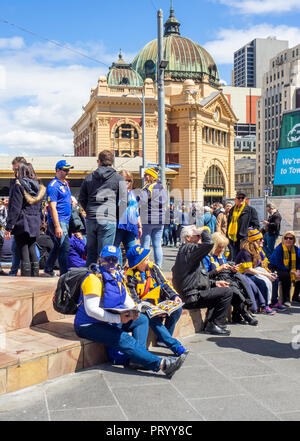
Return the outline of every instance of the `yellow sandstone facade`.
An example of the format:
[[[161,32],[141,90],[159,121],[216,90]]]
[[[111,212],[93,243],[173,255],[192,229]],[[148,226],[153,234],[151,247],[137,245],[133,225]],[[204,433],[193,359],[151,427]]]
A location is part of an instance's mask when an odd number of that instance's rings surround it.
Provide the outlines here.
[[[219,81],[218,70],[212,58],[200,45],[180,35],[179,28],[180,24],[174,16],[173,8],[165,25],[164,44],[164,59],[169,62],[165,72],[165,119],[166,141],[166,164],[179,164],[181,168],[168,167],[166,175],[167,184],[171,195],[180,200],[209,203],[235,197],[234,162],[234,125],[237,119],[228,101],[223,94]],[[120,52],[118,62],[112,65],[107,76],[99,77],[97,86],[91,90],[90,99],[81,117],[73,126],[75,156],[97,156],[102,149],[109,149],[114,151],[116,157],[142,157],[142,90],[144,91],[145,113],[145,154],[146,164],[158,164],[158,108],[157,85],[155,81],[155,61],[157,57],[157,40],[153,40],[144,47],[131,64],[125,63]],[[135,178],[140,174],[136,169]]]

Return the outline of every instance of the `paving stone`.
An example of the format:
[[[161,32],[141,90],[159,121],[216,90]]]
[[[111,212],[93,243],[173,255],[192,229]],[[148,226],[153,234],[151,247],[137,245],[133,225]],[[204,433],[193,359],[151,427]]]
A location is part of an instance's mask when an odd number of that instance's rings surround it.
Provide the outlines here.
[[[251,397],[244,395],[236,395],[222,398],[194,399],[191,402],[204,418],[209,421],[274,421],[279,419],[276,415],[265,408]]]
[[[300,421],[300,409],[299,411],[283,413],[278,413],[277,416],[281,419],[279,420],[286,421]]]
[[[183,398],[181,394],[183,387],[179,393],[171,384],[173,380],[166,380],[170,384],[162,385],[154,385],[126,387],[114,388],[114,393],[118,401],[124,410],[129,420],[144,421],[142,420],[159,421],[183,421],[202,420],[200,414]]]
[[[84,409],[78,408],[70,410],[58,411],[50,411],[50,420],[53,421],[127,421],[121,409],[117,406],[103,406],[101,407],[89,407]]]
[[[48,421],[49,417],[43,388],[39,386],[36,386],[25,389],[21,395],[19,391],[0,396],[0,421]]]
[[[78,375],[71,374],[46,383],[45,389],[48,405],[50,411],[56,410],[65,410],[77,408],[87,408],[93,405],[94,407],[115,405],[116,403],[103,377],[97,368],[93,370],[80,372]]]

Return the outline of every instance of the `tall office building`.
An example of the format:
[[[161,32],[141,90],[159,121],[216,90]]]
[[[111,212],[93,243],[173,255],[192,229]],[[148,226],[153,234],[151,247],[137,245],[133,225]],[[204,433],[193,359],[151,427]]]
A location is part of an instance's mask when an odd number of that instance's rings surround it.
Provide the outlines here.
[[[276,37],[269,37],[265,39],[256,38],[235,52],[234,53],[234,62],[233,85],[239,87],[262,87],[262,76],[268,69],[270,58],[274,57],[276,54],[288,48],[288,41],[282,40],[277,40]]]
[[[279,145],[280,129],[283,112],[300,108],[300,44],[292,48],[284,50],[280,52],[269,61],[269,66],[268,71],[263,75],[262,96],[257,102],[257,167],[256,184],[257,196],[263,196],[265,191],[271,192],[272,190],[276,159],[276,155]]]

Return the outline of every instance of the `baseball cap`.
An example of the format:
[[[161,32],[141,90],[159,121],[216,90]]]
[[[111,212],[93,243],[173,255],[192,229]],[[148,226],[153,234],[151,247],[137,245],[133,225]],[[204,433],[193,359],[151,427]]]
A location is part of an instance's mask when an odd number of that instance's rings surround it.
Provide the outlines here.
[[[240,196],[244,196],[246,199],[247,195],[244,191],[238,191],[236,197]]]
[[[107,245],[102,249],[101,253],[101,257],[104,258],[110,257],[114,257],[118,259],[119,259],[119,255],[120,251],[119,248],[112,245]]]
[[[69,169],[67,170],[72,169],[75,167],[66,163],[68,162],[65,160],[61,160],[56,163],[55,170],[63,169],[64,170]]]

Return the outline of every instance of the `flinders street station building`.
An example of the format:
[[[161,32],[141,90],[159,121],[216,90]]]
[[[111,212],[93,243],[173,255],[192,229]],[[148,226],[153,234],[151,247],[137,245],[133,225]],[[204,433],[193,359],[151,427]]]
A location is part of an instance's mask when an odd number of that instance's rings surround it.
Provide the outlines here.
[[[202,47],[188,38],[181,35],[179,22],[175,17],[172,6],[169,17],[164,25],[163,50],[163,60],[168,62],[165,72],[164,82],[165,88],[165,116],[166,182],[171,195],[183,194],[181,199],[208,203],[234,197],[235,192],[234,171],[234,125],[237,119],[220,85],[218,69],[211,55]],[[96,87],[92,88],[89,101],[85,107],[82,115],[72,128],[74,135],[74,156],[95,157],[102,149],[109,149],[115,153],[115,165],[117,169],[128,169],[133,173],[136,187],[141,186],[140,169],[142,162],[142,93],[144,93],[145,113],[145,162],[152,165],[158,163],[158,95],[156,77],[156,67],[158,47],[156,38],[143,47],[132,62],[124,61],[121,51],[118,59],[109,69],[106,76],[99,77]]]

